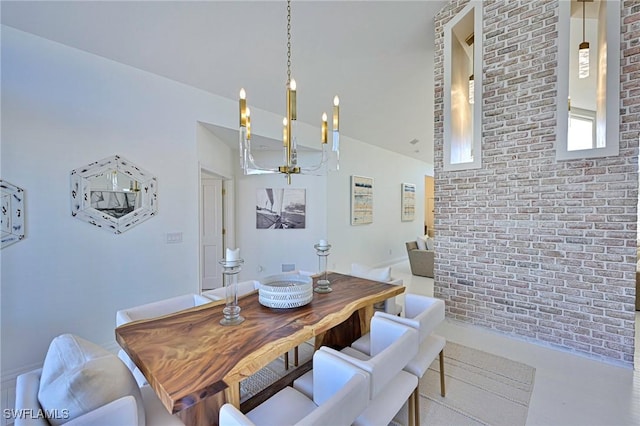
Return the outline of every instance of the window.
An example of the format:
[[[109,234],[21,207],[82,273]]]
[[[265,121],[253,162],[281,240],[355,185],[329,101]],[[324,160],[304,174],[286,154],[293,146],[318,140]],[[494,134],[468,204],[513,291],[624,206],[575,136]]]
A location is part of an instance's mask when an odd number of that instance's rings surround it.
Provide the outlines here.
[[[584,110],[576,108],[572,108],[569,113],[567,150],[571,151],[592,149],[595,148],[596,136],[596,126],[595,111]]]

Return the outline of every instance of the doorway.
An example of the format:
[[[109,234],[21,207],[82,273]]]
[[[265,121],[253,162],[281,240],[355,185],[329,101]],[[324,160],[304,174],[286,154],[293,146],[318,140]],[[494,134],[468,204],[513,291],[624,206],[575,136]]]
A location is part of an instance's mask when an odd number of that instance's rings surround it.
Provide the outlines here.
[[[200,245],[199,249],[200,255],[200,269],[199,274],[201,291],[222,287],[223,283],[222,276],[222,268],[218,261],[223,258],[223,250],[227,247],[226,240],[225,212],[228,208],[226,200],[226,186],[224,178],[201,168],[200,177]]]

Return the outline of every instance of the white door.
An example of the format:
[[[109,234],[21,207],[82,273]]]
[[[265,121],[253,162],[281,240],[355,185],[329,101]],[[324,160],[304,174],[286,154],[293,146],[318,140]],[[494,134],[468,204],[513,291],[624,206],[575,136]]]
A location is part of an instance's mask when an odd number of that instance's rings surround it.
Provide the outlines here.
[[[222,268],[218,261],[223,257],[223,196],[222,180],[203,173],[201,174],[201,204],[202,208],[201,215],[201,246],[200,250],[201,256],[201,278],[202,290],[206,290],[215,288],[222,287]]]

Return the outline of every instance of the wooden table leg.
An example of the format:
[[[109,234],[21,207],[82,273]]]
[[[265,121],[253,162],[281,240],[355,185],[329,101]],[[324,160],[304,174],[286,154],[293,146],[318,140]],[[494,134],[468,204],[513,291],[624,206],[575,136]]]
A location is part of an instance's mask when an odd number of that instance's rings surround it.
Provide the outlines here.
[[[223,392],[219,392],[177,413],[176,415],[186,426],[207,426],[218,425],[219,421],[219,409],[225,402],[225,397]]]
[[[233,405],[239,409],[240,407],[240,384],[238,383],[228,387],[224,390],[225,401]]]

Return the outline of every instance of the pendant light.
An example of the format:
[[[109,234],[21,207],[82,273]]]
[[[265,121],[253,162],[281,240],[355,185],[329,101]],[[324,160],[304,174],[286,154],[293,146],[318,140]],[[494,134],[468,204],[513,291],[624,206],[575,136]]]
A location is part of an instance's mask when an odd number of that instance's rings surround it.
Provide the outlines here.
[[[577,0],[582,2],[583,6],[583,21],[582,26],[583,34],[582,41],[579,46],[578,60],[578,64],[579,78],[585,78],[589,77],[589,43],[585,39],[585,6],[586,0]]]

